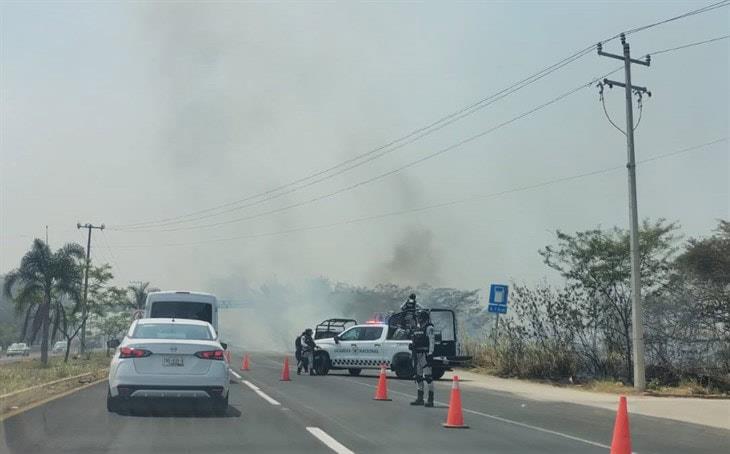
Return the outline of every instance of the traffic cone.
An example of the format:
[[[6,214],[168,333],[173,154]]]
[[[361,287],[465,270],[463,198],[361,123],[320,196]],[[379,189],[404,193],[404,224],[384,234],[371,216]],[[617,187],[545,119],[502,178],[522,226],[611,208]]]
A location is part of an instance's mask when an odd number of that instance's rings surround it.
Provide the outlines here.
[[[379,379],[375,394],[374,400],[387,401],[392,401],[388,398],[387,389],[387,382],[385,365],[381,365]]]
[[[290,381],[289,364],[288,357],[285,357],[284,360],[280,381]]]
[[[620,396],[619,404],[615,422],[610,454],[630,454],[632,453],[628,414],[627,409],[627,400],[625,396]]]
[[[465,425],[464,422],[458,376],[454,375],[453,379],[448,412],[447,419],[443,426],[447,428],[468,428],[469,426]]]
[[[242,362],[241,371],[248,371],[249,369],[249,355],[247,354],[245,354]]]

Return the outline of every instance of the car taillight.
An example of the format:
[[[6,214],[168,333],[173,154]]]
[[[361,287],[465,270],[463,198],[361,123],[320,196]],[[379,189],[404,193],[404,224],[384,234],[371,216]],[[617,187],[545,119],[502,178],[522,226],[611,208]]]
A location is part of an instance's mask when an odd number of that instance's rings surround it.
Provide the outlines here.
[[[212,350],[210,351],[205,351],[195,352],[195,356],[202,359],[215,360],[224,360],[224,350]]]
[[[123,347],[119,349],[120,353],[120,358],[140,358],[149,356],[153,353],[151,351],[143,349],[139,349],[127,347]]]

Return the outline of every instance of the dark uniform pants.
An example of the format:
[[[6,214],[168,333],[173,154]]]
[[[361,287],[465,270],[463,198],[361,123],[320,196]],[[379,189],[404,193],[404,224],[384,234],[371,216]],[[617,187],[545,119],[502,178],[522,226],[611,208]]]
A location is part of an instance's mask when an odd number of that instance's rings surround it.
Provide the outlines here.
[[[416,352],[415,361],[415,367],[417,387],[419,391],[424,391],[424,381],[426,382],[429,392],[433,392],[432,366],[427,359],[427,352]]]

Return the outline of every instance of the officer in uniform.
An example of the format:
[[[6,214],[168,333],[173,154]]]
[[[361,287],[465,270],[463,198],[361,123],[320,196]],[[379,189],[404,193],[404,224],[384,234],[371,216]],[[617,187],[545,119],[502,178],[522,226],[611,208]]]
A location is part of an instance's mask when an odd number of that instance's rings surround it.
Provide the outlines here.
[[[412,293],[406,302],[402,304],[400,309],[403,314],[403,328],[408,329],[414,329],[417,325],[416,312],[424,309],[421,305],[417,303],[415,293]]]
[[[304,336],[304,332],[295,339],[295,358],[297,362],[297,375],[300,375],[303,367],[302,353],[303,347],[302,343],[302,339]]]
[[[314,364],[314,350],[316,345],[314,340],[312,337],[313,332],[311,328],[307,328],[304,332],[301,340],[302,348],[302,354],[301,352],[302,361],[304,364],[304,369],[306,373],[308,369],[310,375],[315,375]]]
[[[434,327],[430,320],[430,315],[428,311],[424,310],[420,310],[417,314],[417,326],[414,330],[412,336],[412,342],[410,347],[415,360],[415,366],[417,389],[417,399],[410,404],[413,405],[424,405],[427,407],[434,407],[434,397],[432,371],[433,355],[435,344],[435,334]],[[424,402],[424,380],[428,388],[428,397],[426,402]]]

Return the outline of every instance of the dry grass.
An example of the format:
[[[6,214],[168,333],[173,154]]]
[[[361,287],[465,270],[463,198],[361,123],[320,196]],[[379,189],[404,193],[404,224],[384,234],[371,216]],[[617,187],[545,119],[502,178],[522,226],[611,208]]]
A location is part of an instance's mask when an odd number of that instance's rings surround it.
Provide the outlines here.
[[[57,380],[103,369],[109,366],[110,358],[106,357],[104,353],[93,353],[89,360],[69,358],[68,363],[64,363],[63,356],[49,358],[49,363],[47,367],[43,367],[39,359],[29,359],[0,365],[0,395],[37,385],[51,382]]]

